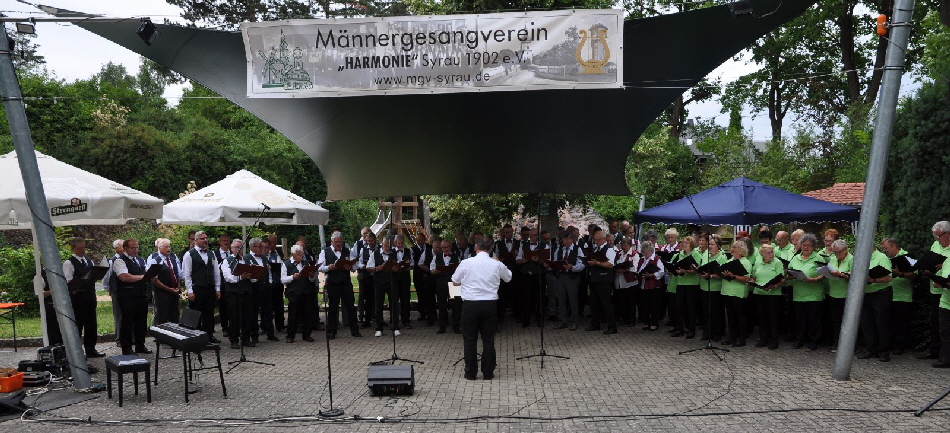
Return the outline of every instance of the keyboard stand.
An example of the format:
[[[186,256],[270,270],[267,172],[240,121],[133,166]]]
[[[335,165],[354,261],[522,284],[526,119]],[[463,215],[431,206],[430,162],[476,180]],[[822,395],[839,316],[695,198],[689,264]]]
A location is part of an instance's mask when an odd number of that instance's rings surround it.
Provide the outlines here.
[[[222,388],[223,396],[227,398],[226,386],[224,380],[224,375],[220,358],[220,344],[208,343],[205,347],[195,350],[191,350],[181,349],[181,354],[183,370],[183,377],[185,392],[185,402],[189,404],[189,394],[196,392],[189,389],[189,385],[193,377],[193,373],[201,370],[218,369],[220,381]],[[206,367],[199,361],[199,368],[194,368],[190,355],[193,354],[200,356],[203,351],[215,351],[216,359],[216,365]],[[161,344],[156,339],[155,362],[155,384],[158,385],[158,364],[161,359],[168,359],[171,357],[160,357],[160,350]]]

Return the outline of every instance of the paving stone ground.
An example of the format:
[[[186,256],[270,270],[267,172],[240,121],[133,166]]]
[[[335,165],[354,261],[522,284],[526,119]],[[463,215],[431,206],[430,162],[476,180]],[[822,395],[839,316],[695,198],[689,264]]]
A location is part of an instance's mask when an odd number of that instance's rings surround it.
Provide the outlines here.
[[[277,364],[272,367],[245,363],[225,376],[229,397],[223,398],[216,371],[199,372],[196,381],[200,391],[185,405],[180,361],[162,361],[159,383],[153,390],[153,403],[146,403],[144,395],[132,396],[130,378],[126,379],[125,405],[121,408],[103,392],[98,398],[40,414],[34,422],[17,420],[0,423],[0,431],[32,432],[36,431],[165,432],[200,426],[216,431],[240,432],[292,427],[295,431],[452,432],[512,431],[543,432],[644,430],[651,431],[946,431],[950,416],[950,398],[936,406],[937,410],[915,418],[913,412],[950,387],[950,371],[933,368],[909,354],[894,357],[890,364],[872,360],[855,360],[851,381],[836,381],[830,377],[835,355],[823,349],[813,352],[792,349],[787,343],[775,351],[750,346],[731,349],[722,362],[707,350],[680,355],[680,351],[704,346],[702,341],[670,338],[666,333],[622,327],[618,335],[606,336],[596,332],[545,329],[546,353],[571,356],[566,360],[546,358],[543,370],[538,359],[517,361],[515,357],[539,352],[539,328],[515,326],[509,318],[497,336],[498,367],[494,381],[466,381],[462,374],[460,334],[435,334],[436,328],[416,326],[396,338],[398,355],[426,362],[416,367],[416,391],[413,396],[371,397],[366,388],[367,362],[388,359],[393,351],[390,334],[375,339],[366,328],[361,339],[344,334],[332,341],[333,405],[346,411],[345,417],[327,421],[316,418],[318,410],[329,407],[326,343],[319,337],[316,343],[264,342],[245,351],[249,359]],[[35,356],[35,348],[26,348],[17,353],[0,353],[0,367]],[[89,419],[107,424],[58,424],[51,421],[71,418]],[[239,351],[224,347],[222,357],[224,362],[237,359]],[[105,382],[103,359],[91,361],[103,371],[93,379]],[[119,353],[114,345],[100,344],[99,349],[111,355]],[[270,423],[262,420],[299,417]],[[134,421],[134,427],[117,421]]]

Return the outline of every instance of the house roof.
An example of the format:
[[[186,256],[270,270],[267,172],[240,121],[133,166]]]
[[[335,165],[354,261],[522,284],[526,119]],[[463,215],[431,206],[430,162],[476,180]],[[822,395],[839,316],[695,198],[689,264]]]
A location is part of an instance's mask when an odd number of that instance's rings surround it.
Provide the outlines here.
[[[863,203],[865,183],[835,183],[832,187],[801,193],[803,195],[835,203],[846,205],[859,206]]]

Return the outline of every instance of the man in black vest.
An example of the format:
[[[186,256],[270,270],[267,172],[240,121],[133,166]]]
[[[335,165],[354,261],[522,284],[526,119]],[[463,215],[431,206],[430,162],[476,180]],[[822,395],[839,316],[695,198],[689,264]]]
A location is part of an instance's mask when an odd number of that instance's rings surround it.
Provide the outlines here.
[[[311,297],[312,304],[312,310],[317,313],[309,316],[312,321],[311,327],[316,330],[323,330],[323,322],[319,314],[319,310],[320,308],[317,295],[319,288],[319,282],[315,282],[315,287],[314,296]],[[311,249],[308,246],[306,237],[300,236],[295,244],[302,246],[304,250],[304,254],[303,259],[311,265],[315,265],[317,263],[318,255]]]
[[[578,289],[584,267],[583,253],[574,243],[574,233],[568,229],[563,235],[561,248],[556,251],[554,261],[565,261],[568,269],[555,270],[558,312],[560,318],[563,322],[554,329],[568,328],[573,331],[577,329],[577,323],[581,316],[578,300]]]
[[[280,264],[284,262],[281,252],[277,248],[277,240],[276,235],[268,235],[268,237],[262,240],[262,254],[267,260],[270,265],[270,272],[272,272],[271,298],[270,302],[274,324],[275,332],[285,332],[285,318],[284,289],[283,285],[280,281],[281,276],[280,271]]]
[[[254,318],[253,311],[253,283],[250,272],[235,274],[237,266],[246,263],[242,254],[243,248],[243,240],[236,239],[231,242],[230,253],[220,267],[225,285],[227,307],[230,315],[228,334],[232,349],[240,348],[238,341],[246,347],[255,347],[256,343],[251,338]]]
[[[275,283],[279,284],[279,268],[274,273],[268,259],[269,249],[269,242],[265,239],[253,238],[249,240],[250,253],[245,256],[245,262],[251,265],[265,267],[264,277],[253,281],[253,304],[251,339],[255,344],[259,342],[259,330],[263,329],[269,341],[279,341],[275,334],[272,301],[272,289]]]
[[[375,311],[374,305],[375,301],[375,294],[374,287],[375,281],[374,277],[375,271],[366,266],[376,250],[376,235],[370,231],[365,234],[363,240],[363,246],[361,249],[352,251],[353,258],[358,260],[357,266],[358,272],[357,276],[359,288],[358,306],[359,320],[362,321],[362,328],[369,328]]]
[[[359,264],[366,269],[374,271],[374,307],[374,319],[376,323],[376,331],[374,335],[378,337],[382,336],[384,324],[383,307],[388,296],[390,306],[390,326],[396,336],[400,336],[399,325],[399,298],[394,290],[395,276],[393,272],[383,270],[386,262],[395,259],[395,251],[391,248],[389,237],[384,237],[381,243],[381,247],[373,253],[365,264]]]
[[[114,255],[108,257],[104,257],[100,265],[109,267],[109,269],[103,279],[103,289],[109,293],[113,300],[112,305],[112,309],[114,322],[115,338],[115,343],[120,346],[121,312],[117,301],[117,296],[115,292],[115,287],[111,287],[112,275],[112,268],[114,261],[118,259],[124,253],[123,246],[124,240],[120,239],[115,239],[112,244]]]
[[[303,340],[310,342],[314,341],[311,335],[313,322],[312,315],[318,314],[313,309],[316,303],[311,301],[316,289],[314,283],[316,275],[307,278],[301,273],[306,266],[311,265],[304,258],[304,248],[296,243],[291,249],[292,257],[283,263],[281,274],[281,282],[286,285],[286,294],[289,304],[286,342],[294,343],[298,326],[300,326]]]
[[[441,334],[445,333],[448,323],[448,306],[451,302],[453,315],[452,327],[455,333],[461,334],[461,303],[454,298],[450,298],[449,290],[447,286],[453,274],[453,271],[439,271],[440,267],[448,266],[459,263],[459,259],[456,255],[451,253],[452,249],[452,245],[448,239],[440,241],[440,246],[433,242],[433,258],[429,268],[435,282],[435,293],[437,302],[438,312],[439,328],[437,333]]]
[[[521,310],[517,308],[518,301],[514,299],[515,294],[520,292],[518,288],[520,282],[519,273],[516,269],[516,258],[520,245],[520,241],[513,238],[513,227],[509,224],[505,224],[501,230],[501,238],[494,242],[493,249],[494,256],[505,264],[515,277],[509,281],[501,281],[498,293],[499,298],[497,303],[499,324],[502,321],[505,311],[509,306],[513,307],[513,313],[517,321],[520,317]]]
[[[410,319],[411,297],[411,286],[412,284],[409,266],[403,266],[395,275],[395,280],[397,295],[400,307],[396,312],[400,317],[400,322],[405,329],[411,329]],[[393,248],[395,255],[394,260],[401,263],[412,263],[412,253],[410,249],[405,247],[405,241],[402,235],[396,234]]]
[[[427,242],[427,238],[424,232],[419,232],[416,237],[416,245],[412,247],[413,265],[413,285],[415,286],[418,300],[419,310],[419,321],[426,321],[426,326],[432,326],[436,318],[435,311],[435,307],[436,303],[432,276],[429,272],[429,268],[432,260],[432,246]]]
[[[350,259],[350,250],[344,245],[341,232],[334,232],[331,236],[331,245],[321,251],[318,261],[319,271],[326,273],[326,282],[324,288],[328,301],[327,337],[331,339],[336,338],[339,322],[339,307],[341,302],[348,318],[351,335],[355,337],[361,337],[359,326],[354,305],[354,298],[353,287],[350,275],[351,266],[339,268],[335,265],[339,259]]]
[[[187,253],[182,260],[182,278],[185,283],[190,308],[199,311],[201,315],[200,329],[208,333],[212,343],[221,343],[214,336],[214,310],[216,301],[220,299],[220,289],[221,279],[217,261],[213,252],[208,250],[208,234],[200,230],[196,235],[196,246]]]
[[[538,242],[538,234],[537,229],[530,229],[521,242],[516,261],[520,266],[519,271],[522,284],[520,291],[520,302],[522,327],[530,327],[531,315],[535,315],[536,322],[540,327],[541,315],[546,313],[541,307],[542,289],[545,283],[546,273],[542,261],[536,256],[532,256],[530,260],[526,258],[526,252],[548,249],[548,246]]]
[[[143,279],[145,272],[145,261],[138,257],[139,245],[138,239],[126,239],[123,244],[124,254],[113,265],[114,278],[112,282],[117,289],[118,299],[122,313],[121,332],[121,345],[123,355],[132,354],[132,348],[134,343],[136,353],[148,354],[152,352],[145,345],[147,323],[148,303],[146,283]]]
[[[170,239],[158,238],[155,243],[158,250],[150,255],[146,265],[146,269],[150,268],[154,263],[163,266],[157,276],[151,281],[153,288],[153,301],[154,307],[153,326],[167,322],[178,323],[180,316],[179,305],[180,301],[181,275],[180,263],[178,257],[171,253]]]
[[[590,303],[592,312],[591,325],[585,330],[592,331],[601,330],[601,318],[605,317],[607,325],[604,335],[617,334],[615,311],[612,299],[614,280],[613,264],[616,257],[616,251],[606,245],[606,233],[602,230],[596,230],[593,235],[593,244],[591,258],[586,261],[586,268],[588,272],[591,295]],[[600,253],[605,253],[606,259],[599,257]]]
[[[220,297],[216,302],[219,312],[219,317],[223,335],[228,338],[230,328],[229,324],[230,312],[228,309],[227,292],[221,290]],[[223,264],[230,255],[230,236],[225,233],[218,235],[218,248],[213,250],[217,265]],[[224,284],[223,275],[219,270],[219,277],[222,285]]]
[[[65,278],[69,286],[70,297],[74,312],[76,325],[82,338],[87,358],[95,358],[105,356],[96,350],[97,334],[95,280],[87,277],[94,266],[93,261],[85,256],[86,244],[82,238],[73,238],[68,241],[73,254],[63,264],[63,270]]]
[[[195,247],[195,239],[197,231],[195,230],[190,230],[187,235],[188,243],[188,247],[184,249],[178,254],[179,262],[183,259],[184,255],[191,249]]]

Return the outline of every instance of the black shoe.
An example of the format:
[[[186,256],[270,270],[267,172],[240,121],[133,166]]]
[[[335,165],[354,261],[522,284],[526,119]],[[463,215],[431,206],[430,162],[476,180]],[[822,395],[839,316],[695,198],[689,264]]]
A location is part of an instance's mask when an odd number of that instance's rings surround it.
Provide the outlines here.
[[[153,352],[146,347],[144,346],[139,346],[135,348],[135,353],[140,354],[152,354]]]
[[[878,357],[878,354],[873,352],[867,351],[861,353],[856,357],[859,359],[868,359]]]
[[[770,343],[768,347],[770,351],[771,350],[775,350],[778,349],[779,345],[777,341],[773,341],[775,342]]]
[[[311,336],[307,336],[302,338],[303,340],[309,342],[313,342],[315,341],[313,337]]]
[[[466,374],[465,376],[464,374],[465,379],[470,380],[476,380],[476,376],[474,375],[470,375]]]
[[[647,326],[644,326],[640,329],[644,331],[650,330],[650,326],[648,324]]]
[[[361,328],[370,328],[372,326],[370,322],[363,322],[361,326]]]
[[[362,337],[361,333],[357,330],[352,330],[351,332],[351,336],[354,337]]]
[[[493,374],[489,374],[487,375],[483,374],[483,380],[492,380],[494,376]]]
[[[86,357],[89,358],[99,358],[104,357],[107,355],[104,353],[99,352],[94,349],[86,352]]]
[[[683,336],[685,334],[681,331],[675,331],[670,333],[670,337],[671,337],[675,338]]]
[[[809,351],[813,351],[817,350],[817,343],[811,342],[813,343],[809,343],[807,349]]]
[[[758,340],[755,345],[756,348],[766,347],[769,344],[764,340]]]
[[[99,369],[94,366],[90,364],[87,364],[87,372],[90,374],[95,374],[99,373]]]
[[[881,352],[879,355],[879,361],[882,362],[890,362],[891,358],[890,357],[890,353],[888,352]]]
[[[943,363],[943,362],[938,360],[938,361],[933,362],[931,365],[935,368],[950,368],[950,363]]]
[[[260,339],[256,336],[255,337],[251,339],[251,342],[255,344],[256,344],[260,343]]]
[[[434,321],[426,321],[426,325],[424,326],[429,327],[434,326]]]
[[[609,335],[616,334],[618,333],[617,329],[610,328],[603,332],[604,335]]]
[[[412,329],[412,327],[409,323],[408,321],[404,321],[402,327],[405,329]]]
[[[453,332],[456,334],[461,334],[462,332],[460,328],[453,328]]]
[[[444,327],[440,327],[437,332],[437,334],[442,334],[446,333],[446,328]]]
[[[904,349],[895,349],[893,352],[894,355],[901,355],[905,353]]]
[[[279,338],[274,335],[268,335],[267,338],[268,341],[279,341]]]
[[[801,341],[797,341],[793,343],[792,348],[793,349],[799,349],[803,347],[804,346],[802,342]]]
[[[527,322],[523,322],[521,326],[522,328],[526,328],[530,327],[530,321],[525,321]]]
[[[229,336],[229,332],[224,328],[227,328],[227,326],[223,324],[222,325],[222,334],[224,338],[228,338]]]
[[[746,346],[746,344],[745,340],[741,339],[739,339],[731,346],[734,347],[742,347]]]
[[[221,342],[221,341],[213,336],[210,336],[209,338],[209,342],[215,344],[220,344]]]
[[[256,347],[257,343],[256,341],[252,340],[244,342],[244,346],[247,347]]]
[[[294,343],[295,339],[292,337],[287,337],[286,340],[287,343]]]
[[[239,343],[235,341],[232,341],[230,344],[230,348],[233,349],[239,349],[240,347]]]
[[[547,320],[553,322],[557,322],[561,320],[555,315],[550,315]]]
[[[329,338],[331,340],[335,339],[337,335],[337,333],[335,332],[328,332],[327,334],[327,338]]]
[[[553,330],[554,329],[564,329],[568,328],[568,327],[567,323],[561,323],[561,324],[554,326]]]
[[[924,353],[926,354],[919,355],[914,358],[922,360],[933,359],[938,359],[938,354],[934,353]]]
[[[695,333],[687,333],[684,338],[687,339],[691,339],[695,338]]]
[[[599,331],[601,328],[598,326],[590,326],[586,328],[585,327],[585,331]]]

